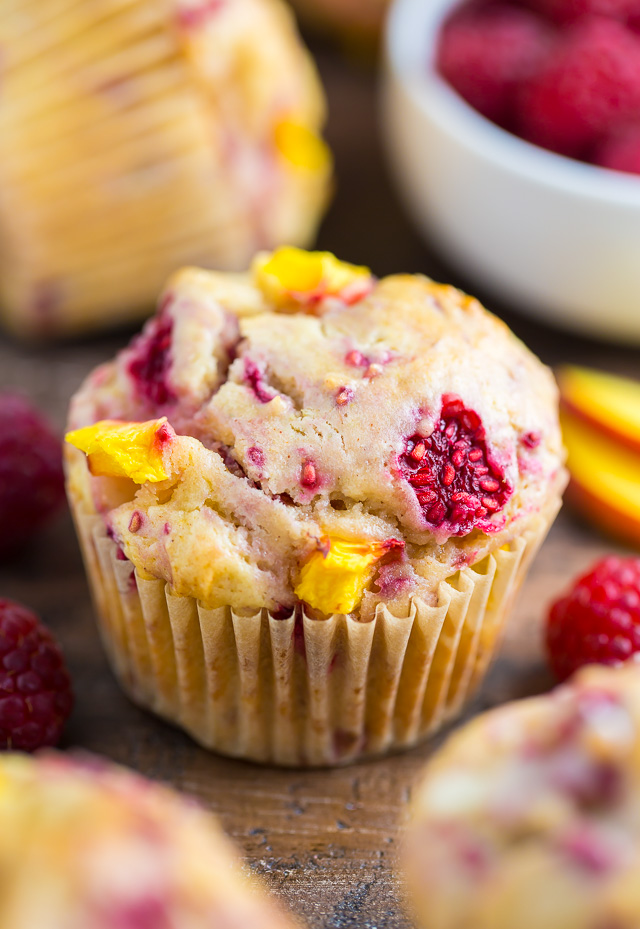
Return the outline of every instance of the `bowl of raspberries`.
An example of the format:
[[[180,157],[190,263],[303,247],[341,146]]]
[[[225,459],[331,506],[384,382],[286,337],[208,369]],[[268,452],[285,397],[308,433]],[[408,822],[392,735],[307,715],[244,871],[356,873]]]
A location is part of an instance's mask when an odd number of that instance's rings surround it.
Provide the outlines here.
[[[513,306],[542,317],[555,324],[599,337],[640,345],[640,0],[396,0],[388,21],[383,106],[390,161],[407,207],[428,239],[468,279]]]

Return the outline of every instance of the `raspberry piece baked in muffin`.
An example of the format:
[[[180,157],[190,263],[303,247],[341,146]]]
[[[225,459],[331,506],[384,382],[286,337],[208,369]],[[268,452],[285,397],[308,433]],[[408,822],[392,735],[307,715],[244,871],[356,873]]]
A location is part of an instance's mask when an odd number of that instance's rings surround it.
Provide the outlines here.
[[[432,929],[452,929],[473,924],[478,929],[593,929],[597,927],[632,929],[640,920],[640,900],[637,877],[640,861],[639,778],[640,720],[640,668],[630,663],[622,668],[588,667],[551,694],[506,705],[477,718],[453,736],[433,758],[412,797],[404,854],[412,900],[419,924]]]
[[[397,276],[378,281],[365,269],[342,263],[329,254],[285,249],[256,257],[251,274],[232,276],[187,269],[170,280],[157,315],[127,350],[92,374],[73,400],[70,417],[69,456],[69,490],[73,508],[88,517],[80,533],[93,564],[97,531],[135,574],[134,594],[150,605],[142,586],[170,591],[171,607],[190,605],[219,619],[199,619],[200,705],[186,710],[188,728],[209,745],[227,744],[231,731],[213,735],[221,716],[202,721],[202,708],[218,689],[203,653],[212,630],[234,622],[234,649],[252,626],[271,629],[252,644],[258,666],[264,650],[283,678],[258,682],[270,695],[255,703],[256,744],[226,750],[301,763],[340,760],[334,741],[350,744],[346,757],[413,742],[455,711],[485,669],[510,599],[556,511],[564,481],[555,384],[549,372],[501,324],[470,297],[421,277]],[[159,697],[154,676],[165,661],[148,631],[134,635],[142,664],[135,670],[122,632],[114,660],[140,699],[175,718],[174,693]],[[242,659],[229,657],[224,693],[242,714]],[[267,703],[282,700],[290,731],[278,736]],[[318,712],[317,745],[303,721]],[[305,654],[294,649],[296,627],[305,643]],[[107,618],[110,645],[116,625]]]
[[[208,929],[212,927],[252,926],[256,929],[294,929],[296,924],[253,880],[242,873],[236,853],[211,814],[175,792],[92,756],[71,758],[48,751],[35,759],[10,753],[0,757],[0,866],[5,877],[0,888],[0,922],[4,929],[66,929],[72,926],[96,929]]]

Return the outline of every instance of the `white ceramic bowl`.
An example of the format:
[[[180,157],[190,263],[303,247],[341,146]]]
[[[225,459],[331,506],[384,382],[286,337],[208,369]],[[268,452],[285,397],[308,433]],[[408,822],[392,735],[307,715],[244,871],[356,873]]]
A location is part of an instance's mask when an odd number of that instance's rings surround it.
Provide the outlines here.
[[[436,42],[442,21],[458,0],[395,0],[387,24],[383,113],[390,157],[402,195],[416,223],[451,262],[509,304],[554,323],[597,336],[640,344],[640,178],[588,165],[542,150],[498,128],[467,105],[436,73],[434,63]]]

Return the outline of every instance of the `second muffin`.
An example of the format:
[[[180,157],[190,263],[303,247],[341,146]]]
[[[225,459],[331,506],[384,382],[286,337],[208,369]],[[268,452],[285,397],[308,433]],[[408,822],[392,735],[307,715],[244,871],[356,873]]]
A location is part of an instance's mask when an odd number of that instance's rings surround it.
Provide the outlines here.
[[[510,703],[479,716],[456,732],[431,759],[413,793],[405,837],[403,858],[416,926],[426,929],[543,929],[635,929],[640,923],[640,821],[638,815],[640,795],[640,668],[631,662],[620,668],[587,667],[552,693]]]
[[[0,3],[0,42],[3,47],[0,168],[0,319],[17,334],[47,338],[106,328],[148,316],[165,277],[181,264],[194,263],[225,270],[243,270],[257,249],[285,243],[310,243],[330,193],[331,155],[319,135],[325,116],[325,98],[311,57],[300,40],[291,12],[282,0],[106,0],[67,3],[57,0],[23,0]]]
[[[559,505],[564,479],[555,385],[550,374],[498,320],[461,292],[417,276],[395,276],[377,282],[366,269],[339,262],[332,255],[288,249],[256,257],[251,274],[236,276],[186,269],[169,281],[157,315],[128,349],[90,376],[71,404],[68,468],[69,493],[109,654],[123,684],[135,699],[187,728],[201,743],[231,755],[286,764],[333,764],[415,743],[457,711],[483,675],[517,588]]]
[[[255,878],[244,873],[236,851],[213,816],[192,799],[96,756],[44,752],[34,758],[18,753],[0,753],[0,873],[0,924],[3,929],[235,929],[301,929],[300,924],[278,905]]]

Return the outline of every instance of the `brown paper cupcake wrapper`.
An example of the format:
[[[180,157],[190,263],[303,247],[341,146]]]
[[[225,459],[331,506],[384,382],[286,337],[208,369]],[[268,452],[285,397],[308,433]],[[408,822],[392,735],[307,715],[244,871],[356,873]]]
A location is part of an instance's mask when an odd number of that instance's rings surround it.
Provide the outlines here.
[[[530,562],[556,514],[559,502],[531,521],[521,537],[440,583],[435,607],[414,598],[407,616],[396,617],[380,604],[372,621],[364,623],[352,615],[337,614],[322,620],[310,618],[300,606],[289,619],[275,618],[266,610],[241,616],[229,608],[205,609],[194,598],[175,596],[163,580],[142,578],[106,533],[103,520],[72,495],[71,502],[105,647],[117,677],[133,700],[188,731],[203,746],[233,757],[292,766],[341,764],[413,745],[455,715],[481,681],[499,639],[507,613]]]

